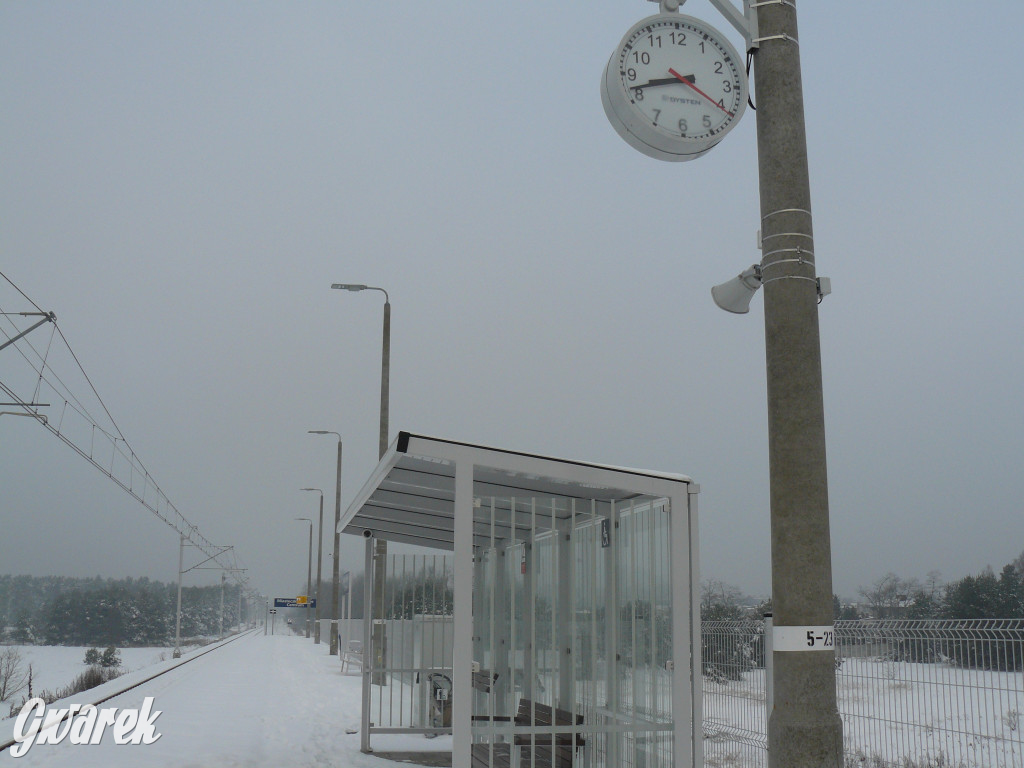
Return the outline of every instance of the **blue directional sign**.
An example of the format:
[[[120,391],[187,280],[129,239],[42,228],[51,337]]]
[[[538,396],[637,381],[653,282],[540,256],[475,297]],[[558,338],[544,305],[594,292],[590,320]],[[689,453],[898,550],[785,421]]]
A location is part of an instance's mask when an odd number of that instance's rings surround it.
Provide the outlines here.
[[[294,598],[274,598],[274,608],[286,608],[305,607],[316,608],[316,598],[308,598],[302,596]]]

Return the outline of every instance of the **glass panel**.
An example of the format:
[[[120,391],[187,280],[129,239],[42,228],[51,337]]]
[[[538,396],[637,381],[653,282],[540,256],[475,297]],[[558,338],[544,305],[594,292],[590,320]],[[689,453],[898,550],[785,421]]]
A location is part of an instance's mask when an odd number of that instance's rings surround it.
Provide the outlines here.
[[[672,673],[666,665],[672,656],[671,563],[669,516],[665,500],[614,504],[605,501],[558,497],[515,498],[479,495],[475,508],[474,652],[473,733],[474,766],[507,765],[523,768],[557,765],[595,768],[672,766]]]
[[[667,667],[672,655],[671,563],[669,517],[665,504],[633,503],[616,509],[618,522],[615,552],[617,618],[615,622],[617,655],[610,710],[628,729],[613,740],[612,750],[618,753],[620,764],[627,766],[670,766],[672,762],[671,735],[664,730],[672,725],[672,673]]]
[[[441,555],[397,554],[389,554],[385,560],[384,615],[380,618],[385,628],[384,654],[379,663],[375,660],[373,679],[383,684],[371,685],[371,718],[375,728],[437,729],[434,733],[451,733],[451,706],[453,634],[453,565],[449,557]]]

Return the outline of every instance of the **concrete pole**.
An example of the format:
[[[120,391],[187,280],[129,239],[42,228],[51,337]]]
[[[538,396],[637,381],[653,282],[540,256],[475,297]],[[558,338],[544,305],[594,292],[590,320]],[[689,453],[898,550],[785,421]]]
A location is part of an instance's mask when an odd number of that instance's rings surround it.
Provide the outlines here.
[[[219,636],[222,640],[224,636],[224,591],[226,576],[226,574],[222,573],[220,595],[220,607],[219,630]]]
[[[389,415],[390,339],[391,306],[387,293],[384,307],[381,388],[379,447],[379,458],[382,458],[387,449],[388,443]]]
[[[180,658],[181,654],[180,643],[181,615],[182,583],[183,558],[185,535],[181,533],[180,537],[178,579],[176,620],[175,644],[172,658]]]
[[[316,599],[314,633],[314,644],[319,644],[321,637],[320,618],[321,620],[321,603],[319,597],[319,590],[322,583],[322,542],[323,514],[324,498],[322,490],[320,496],[319,512],[317,572],[317,579],[314,598]]]
[[[383,327],[379,450],[379,458],[383,457],[388,447],[389,411],[390,341],[391,307],[387,292],[384,306]],[[387,541],[383,539],[375,539],[376,552],[373,583],[373,605],[372,614],[377,617],[384,618],[384,594],[386,575]],[[382,668],[386,650],[385,623],[373,626],[373,643],[372,648],[373,658],[379,659]],[[383,673],[374,674],[373,683],[383,685],[385,681]]]
[[[832,625],[832,581],[821,363],[809,183],[795,2],[761,5],[758,9],[760,47],[755,54],[755,82],[762,230],[762,272],[765,311],[770,477],[773,619],[776,628]],[[838,713],[833,649],[823,650],[774,650],[774,707],[768,721],[770,768],[839,768],[843,762],[841,720]]]
[[[313,523],[309,519],[309,540],[307,564],[307,587],[306,594],[307,600],[305,608],[306,620],[306,639],[310,638],[311,632],[311,619],[309,607],[309,599],[311,592],[311,574],[312,552],[312,537]]]
[[[333,586],[332,597],[331,619],[330,655],[337,656],[339,653],[338,634],[340,576],[340,534],[339,529],[341,513],[340,507],[341,501],[342,453],[342,442],[339,435],[337,455],[336,490],[333,547],[332,582]]]

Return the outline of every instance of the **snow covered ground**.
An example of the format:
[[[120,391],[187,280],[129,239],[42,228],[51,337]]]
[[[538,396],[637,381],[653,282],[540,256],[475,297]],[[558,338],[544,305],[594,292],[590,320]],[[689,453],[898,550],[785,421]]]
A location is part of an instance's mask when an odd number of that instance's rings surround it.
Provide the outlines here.
[[[0,754],[0,766],[53,768],[266,768],[318,766],[377,768],[395,764],[359,752],[360,735],[345,732],[357,729],[360,721],[360,676],[342,676],[337,658],[329,656],[327,643],[316,645],[302,636],[265,635],[259,630],[99,706],[141,708],[145,696],[154,696],[154,709],[161,711],[154,728],[162,737],[153,744],[117,745],[109,735],[98,745],[36,744],[21,758],[12,757],[9,750]],[[420,736],[408,736],[374,744],[376,749],[415,750],[450,749],[450,737],[428,740]],[[14,720],[3,720],[0,740],[7,741],[14,732]],[[144,677],[173,662],[168,659],[135,674]],[[102,686],[68,701],[86,701],[97,698]],[[115,687],[123,680],[115,680],[105,685]]]
[[[19,651],[25,666],[32,665],[34,692],[46,690],[53,691],[65,687],[89,667],[83,662],[87,647],[25,645],[12,647]],[[143,668],[171,658],[173,651],[172,647],[147,647],[143,648],[118,648],[122,662],[121,668],[124,673]],[[195,646],[183,646],[184,653],[192,650]],[[0,717],[6,717],[7,711],[0,711]]]

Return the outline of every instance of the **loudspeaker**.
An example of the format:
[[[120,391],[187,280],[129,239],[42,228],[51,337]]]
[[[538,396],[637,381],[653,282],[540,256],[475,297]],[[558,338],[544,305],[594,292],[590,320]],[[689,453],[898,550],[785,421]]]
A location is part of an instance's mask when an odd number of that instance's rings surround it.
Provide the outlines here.
[[[750,303],[754,295],[761,285],[761,274],[759,265],[753,265],[736,277],[711,289],[713,299],[717,306],[727,311],[739,314],[748,313]]]

